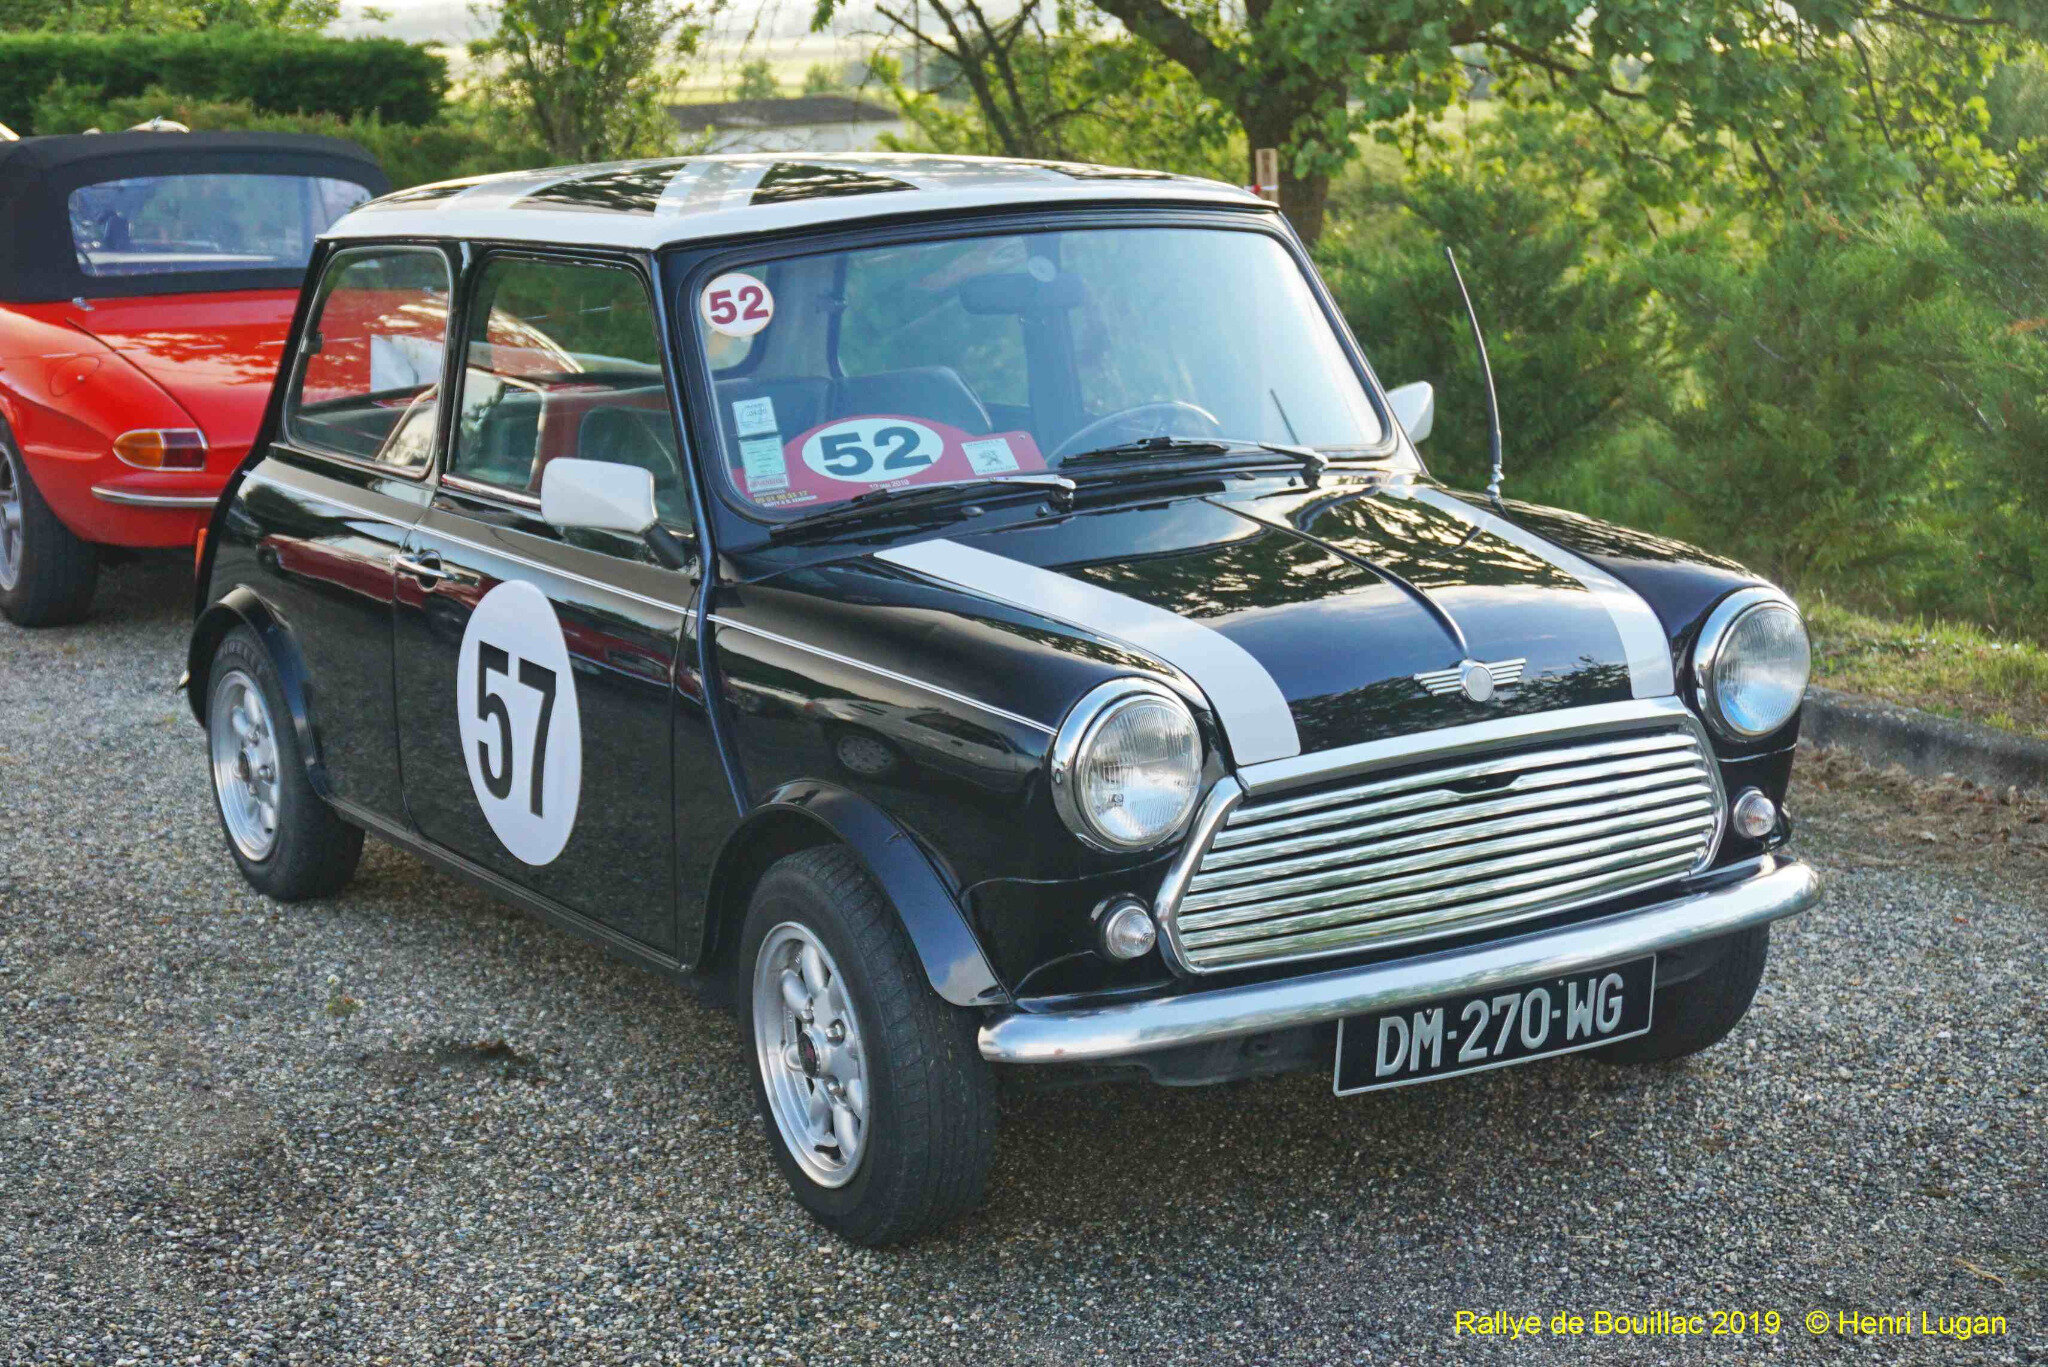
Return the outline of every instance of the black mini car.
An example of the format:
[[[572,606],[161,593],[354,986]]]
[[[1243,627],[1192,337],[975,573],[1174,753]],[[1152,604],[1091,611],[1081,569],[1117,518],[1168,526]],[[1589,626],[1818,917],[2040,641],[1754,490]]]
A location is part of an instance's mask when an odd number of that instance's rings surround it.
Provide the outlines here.
[[[1236,188],[1144,172],[965,158],[761,156],[664,161],[502,176],[390,194],[341,219],[320,244],[262,434],[208,528],[188,670],[231,853],[255,888],[286,901],[341,889],[370,831],[660,972],[730,981],[768,1135],[797,1197],[827,1226],[865,1243],[905,1238],[970,1208],[989,1168],[999,1067],[1070,1078],[1137,1072],[1174,1086],[1318,1067],[1346,1094],[1584,1049],[1623,1063],[1675,1058],[1715,1043],[1745,1014],[1764,966],[1769,924],[1816,901],[1816,876],[1777,852],[1809,649],[1798,610],[1768,583],[1714,556],[1560,512],[1444,489],[1415,454],[1431,420],[1427,385],[1384,393],[1283,219]]]

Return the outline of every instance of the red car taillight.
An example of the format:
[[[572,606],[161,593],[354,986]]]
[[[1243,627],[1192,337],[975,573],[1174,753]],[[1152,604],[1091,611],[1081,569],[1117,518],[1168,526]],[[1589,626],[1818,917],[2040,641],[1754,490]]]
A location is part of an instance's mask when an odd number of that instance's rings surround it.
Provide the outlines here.
[[[142,429],[126,432],[115,438],[112,445],[115,455],[125,463],[142,469],[161,470],[198,470],[204,468],[208,449],[207,439],[198,429]]]

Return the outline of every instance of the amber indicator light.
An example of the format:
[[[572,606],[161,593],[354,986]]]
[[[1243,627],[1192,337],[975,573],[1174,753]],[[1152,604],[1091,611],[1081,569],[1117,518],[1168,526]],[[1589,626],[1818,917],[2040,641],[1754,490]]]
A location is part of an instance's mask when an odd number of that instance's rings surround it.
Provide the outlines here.
[[[141,429],[124,433],[114,439],[113,450],[117,457],[125,463],[139,468],[157,470],[197,470],[204,469],[208,447],[204,434],[196,429]]]

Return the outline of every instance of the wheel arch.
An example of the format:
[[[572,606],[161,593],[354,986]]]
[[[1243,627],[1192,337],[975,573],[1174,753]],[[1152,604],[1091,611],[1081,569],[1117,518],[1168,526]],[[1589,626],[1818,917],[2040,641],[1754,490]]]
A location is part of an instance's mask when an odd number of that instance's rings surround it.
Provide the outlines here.
[[[840,843],[851,849],[886,896],[910,938],[934,990],[945,1000],[959,1006],[999,1006],[1010,999],[986,958],[951,885],[913,835],[873,802],[835,783],[807,780],[786,784],[767,795],[726,840],[715,860],[708,891],[699,966],[707,972],[729,964],[754,886],[772,864],[791,853],[823,843]]]
[[[289,710],[309,783],[322,798],[331,796],[312,718],[304,659],[292,631],[253,590],[245,585],[234,588],[206,608],[195,622],[188,646],[187,667],[183,685],[188,705],[202,728],[206,721],[206,699],[212,661],[223,639],[238,626],[247,626],[255,635],[274,666]]]

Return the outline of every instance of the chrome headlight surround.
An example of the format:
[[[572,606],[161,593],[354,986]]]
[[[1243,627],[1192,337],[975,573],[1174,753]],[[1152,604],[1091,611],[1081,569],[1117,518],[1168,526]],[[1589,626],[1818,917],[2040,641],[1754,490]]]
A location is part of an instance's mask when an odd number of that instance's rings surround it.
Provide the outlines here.
[[[1717,735],[1729,740],[1749,743],[1785,727],[1799,708],[1811,675],[1810,644],[1801,614],[1790,599],[1776,589],[1759,587],[1735,591],[1722,600],[1707,617],[1693,651],[1695,703],[1700,714]],[[1794,665],[1800,676],[1799,687],[1793,691],[1791,703],[1781,714],[1755,727],[1738,720],[1725,706],[1724,690],[1729,686],[1729,675],[1739,660],[1735,647],[1737,628],[1754,621],[1759,613],[1789,615],[1799,648]]]
[[[1100,685],[1082,697],[1068,713],[1053,741],[1049,756],[1049,775],[1054,805],[1064,823],[1082,843],[1104,852],[1124,854],[1154,849],[1184,831],[1197,805],[1205,757],[1199,729],[1187,704],[1170,689],[1149,680],[1127,677]],[[1105,828],[1091,811],[1087,793],[1089,761],[1109,726],[1136,709],[1163,707],[1175,712],[1188,740],[1185,761],[1188,773],[1185,799],[1169,823],[1139,835],[1123,835]]]

